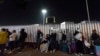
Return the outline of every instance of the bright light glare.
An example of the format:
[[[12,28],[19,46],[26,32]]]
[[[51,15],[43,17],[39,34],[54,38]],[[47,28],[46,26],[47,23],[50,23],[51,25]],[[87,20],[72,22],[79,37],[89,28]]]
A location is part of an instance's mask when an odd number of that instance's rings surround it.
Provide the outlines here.
[[[42,11],[43,14],[46,14],[47,12],[46,8],[45,10],[44,8]]]

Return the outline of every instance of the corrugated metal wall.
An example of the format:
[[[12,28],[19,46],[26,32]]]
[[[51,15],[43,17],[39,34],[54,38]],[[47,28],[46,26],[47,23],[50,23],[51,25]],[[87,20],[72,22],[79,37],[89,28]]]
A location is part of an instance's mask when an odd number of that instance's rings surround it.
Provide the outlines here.
[[[49,24],[45,25],[44,26],[42,25],[31,25],[17,26],[1,26],[0,29],[3,28],[5,28],[10,29],[8,30],[12,32],[12,30],[16,30],[18,35],[18,37],[20,33],[19,33],[22,28],[24,28],[28,34],[28,36],[26,40],[26,42],[36,42],[36,34],[38,29],[39,29],[45,34],[51,33],[50,32],[50,28],[52,27],[61,29],[60,28],[60,24]],[[77,28],[77,27],[80,28],[80,29],[84,36],[88,39],[89,38],[91,34],[93,29],[96,29],[98,34],[100,35],[100,28],[99,30],[100,26],[100,23],[92,23],[89,25],[88,23],[80,24],[82,23],[76,24],[67,23],[66,26],[68,32],[71,33],[72,36],[74,32]]]

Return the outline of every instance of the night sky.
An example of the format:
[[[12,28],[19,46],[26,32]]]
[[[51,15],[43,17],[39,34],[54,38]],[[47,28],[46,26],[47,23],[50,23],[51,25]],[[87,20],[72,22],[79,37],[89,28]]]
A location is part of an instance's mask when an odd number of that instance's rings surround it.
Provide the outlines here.
[[[42,23],[43,16],[41,12],[41,8],[42,9],[44,8],[48,10],[48,12],[46,16],[48,17],[51,16],[55,16],[56,18],[56,23],[60,23],[64,21],[72,21],[77,23],[84,20],[87,20],[87,14],[85,0],[25,0],[27,1],[21,0],[3,0],[5,1],[1,2],[0,7],[0,25],[18,25],[29,24]],[[100,19],[100,1],[98,0],[88,0],[89,6],[89,8],[91,20],[100,20],[99,17]]]

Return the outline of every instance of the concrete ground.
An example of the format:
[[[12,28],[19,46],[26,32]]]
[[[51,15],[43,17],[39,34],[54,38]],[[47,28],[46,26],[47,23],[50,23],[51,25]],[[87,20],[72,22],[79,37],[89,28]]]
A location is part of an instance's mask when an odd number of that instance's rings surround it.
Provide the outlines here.
[[[16,51],[11,54],[7,54],[4,56],[75,56],[75,54],[69,54],[59,51],[54,52],[56,53],[49,53],[51,52],[45,53],[40,53],[42,52],[29,48],[31,49],[26,49],[21,52],[23,53],[20,53]],[[85,54],[82,56],[91,56],[93,55],[89,55]]]

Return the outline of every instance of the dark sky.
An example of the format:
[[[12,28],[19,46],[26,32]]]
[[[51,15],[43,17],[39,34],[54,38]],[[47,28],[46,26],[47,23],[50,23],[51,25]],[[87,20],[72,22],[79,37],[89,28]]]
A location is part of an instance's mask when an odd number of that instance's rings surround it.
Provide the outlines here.
[[[45,8],[49,11],[48,12],[46,16],[55,16],[56,18],[57,23],[59,23],[63,21],[70,21],[79,22],[85,20],[87,20],[87,14],[85,0],[26,0],[26,2],[23,1],[25,0],[4,0],[4,2],[0,4],[0,25],[16,25],[16,24],[18,25],[27,24],[42,23],[43,15],[42,17],[41,9]],[[88,0],[89,6],[89,8],[91,20],[100,20],[99,17],[100,19],[100,1],[98,0]]]

